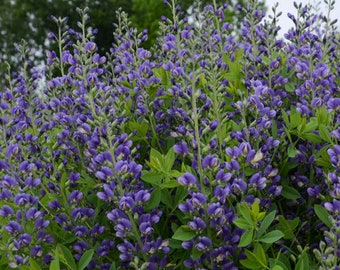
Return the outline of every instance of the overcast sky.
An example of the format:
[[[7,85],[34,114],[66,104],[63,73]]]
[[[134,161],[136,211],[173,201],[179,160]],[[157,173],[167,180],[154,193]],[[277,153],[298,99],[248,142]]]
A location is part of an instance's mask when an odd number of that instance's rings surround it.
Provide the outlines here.
[[[292,0],[266,0],[266,4],[268,8],[267,14],[271,14],[272,12],[271,8],[277,1],[279,4],[278,11],[282,11],[282,13],[283,13],[279,19],[279,24],[281,27],[280,36],[281,36],[285,33],[292,27],[292,23],[290,19],[287,17],[287,13],[291,13],[296,16],[296,11],[293,4],[295,2]],[[332,20],[334,19],[338,19],[338,29],[340,29],[340,0],[335,0],[335,9],[331,12],[331,16]],[[302,2],[301,3],[305,5],[309,3],[313,4],[318,3],[318,0],[302,0],[300,1],[295,1],[298,3]],[[320,9],[326,16],[327,13],[327,7],[325,3],[321,0]]]

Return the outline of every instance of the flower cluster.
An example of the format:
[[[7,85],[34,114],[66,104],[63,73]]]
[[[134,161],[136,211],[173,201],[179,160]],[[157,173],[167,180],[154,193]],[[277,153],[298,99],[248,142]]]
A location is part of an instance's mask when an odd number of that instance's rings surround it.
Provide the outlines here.
[[[256,1],[236,8],[246,14],[238,33],[226,16],[234,7],[228,4],[218,7],[216,1],[193,14],[191,20],[180,16],[174,0],[164,2],[173,12],[173,19],[161,18],[158,41],[150,51],[142,47],[148,31],[139,32],[132,27],[125,13],[118,10],[112,47],[105,55],[100,54],[95,39],[96,31],[88,26],[88,9],[80,10],[79,31],[68,27],[66,18],[53,17],[59,32],[48,34],[56,49],[47,51],[46,67],[34,67],[27,59],[27,43],[21,44],[22,68],[14,72],[8,67],[7,85],[0,93],[0,236],[0,264],[10,268],[59,269],[143,269],[298,269],[303,265],[308,268],[339,266],[340,160],[340,146],[339,49],[339,38],[334,23],[328,18],[313,14],[312,7],[294,3],[298,15],[287,14],[295,26],[279,39],[277,22],[280,16],[274,6],[272,16],[268,20]],[[328,2],[330,11],[335,3]]]

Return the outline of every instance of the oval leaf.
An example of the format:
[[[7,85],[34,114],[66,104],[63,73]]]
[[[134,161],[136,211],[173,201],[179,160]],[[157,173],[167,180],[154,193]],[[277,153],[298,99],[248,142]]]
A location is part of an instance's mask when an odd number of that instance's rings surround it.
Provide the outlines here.
[[[329,214],[327,210],[322,206],[320,205],[314,205],[314,211],[315,213],[318,217],[327,227],[331,228],[332,226],[332,224],[329,219]]]
[[[94,253],[94,249],[89,249],[91,250],[87,250],[82,256],[79,261],[79,265],[78,269],[81,270],[85,269],[91,261]]]
[[[182,226],[178,228],[172,237],[172,239],[183,241],[188,241],[195,237],[196,233],[193,231],[185,227]]]
[[[30,258],[29,261],[30,265],[30,269],[33,270],[41,270],[40,266],[38,265],[36,261],[32,258]]]
[[[247,230],[241,237],[240,241],[238,245],[238,247],[245,247],[249,245],[252,241],[253,237],[253,229],[249,229],[251,230]]]
[[[259,239],[259,241],[270,244],[275,242],[282,238],[285,235],[279,230],[276,230],[272,231],[266,234]]]
[[[262,222],[261,223],[258,233],[259,238],[261,236],[262,236],[269,227],[274,220],[276,215],[276,211],[275,210],[266,215]]]

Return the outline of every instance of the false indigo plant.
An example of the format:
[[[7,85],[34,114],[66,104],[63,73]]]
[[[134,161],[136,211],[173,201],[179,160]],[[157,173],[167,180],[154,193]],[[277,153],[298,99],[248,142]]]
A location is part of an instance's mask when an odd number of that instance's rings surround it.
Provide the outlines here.
[[[66,18],[52,17],[59,31],[48,36],[56,45],[56,51],[47,51],[46,66],[33,67],[27,58],[28,48],[24,41],[20,47],[22,68],[14,72],[8,66],[7,85],[0,93],[0,127],[1,134],[0,157],[0,261],[1,269],[225,269],[338,269],[339,262],[340,165],[339,96],[339,35],[329,13],[334,7],[334,1],[326,1],[329,11],[327,15],[313,14],[312,7],[294,3],[297,15],[287,14],[295,26],[282,38],[278,37],[280,13],[275,8],[267,19],[255,0],[237,8],[247,14],[238,33],[224,16],[234,7],[227,4],[220,7],[214,2],[193,15],[194,23],[180,15],[180,8],[174,0],[169,0],[164,2],[172,11],[172,18],[162,18],[157,42],[150,51],[143,48],[143,43],[147,38],[147,31],[137,33],[122,10],[118,11],[111,50],[104,55],[98,53],[95,37],[98,30],[89,27],[88,9],[78,10],[80,16],[79,29],[69,29]]]

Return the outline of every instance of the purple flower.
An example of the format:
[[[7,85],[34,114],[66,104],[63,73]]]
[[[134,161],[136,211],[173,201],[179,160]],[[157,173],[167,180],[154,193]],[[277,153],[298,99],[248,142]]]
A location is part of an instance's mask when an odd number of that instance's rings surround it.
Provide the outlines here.
[[[93,42],[91,41],[85,44],[85,51],[88,52],[92,52],[96,50],[97,49],[97,45]]]
[[[198,238],[198,242],[195,246],[196,249],[199,250],[206,250],[210,247],[212,246],[212,240],[210,238],[203,236]]]
[[[9,159],[10,157],[18,155],[20,152],[20,148],[18,144],[12,144],[7,147],[7,150],[5,155],[6,159]]]
[[[22,234],[21,234],[19,238],[19,241],[21,245],[25,245],[25,246],[30,244],[32,242],[32,238],[31,235],[30,235],[26,233]]]
[[[43,214],[34,207],[31,208],[26,211],[26,217],[28,220],[32,219],[36,219]]]
[[[45,228],[49,226],[48,225],[50,224],[50,221],[49,220],[45,220],[41,217],[37,219],[35,223],[35,229],[40,230]]]
[[[9,170],[10,168],[9,164],[8,163],[8,162],[1,160],[0,161],[0,171],[5,170]]]
[[[249,184],[253,186],[255,190],[263,190],[266,186],[266,178],[261,176],[263,175],[259,172],[260,173],[255,173],[254,176],[253,174],[249,180]]]
[[[115,188],[111,186],[113,185],[105,184],[103,186],[104,191],[100,192],[97,193],[98,198],[99,198],[105,201],[109,201],[109,200],[113,199],[114,195],[113,189]]]
[[[208,208],[207,206],[207,211],[208,215],[214,218],[216,218],[221,217],[224,213],[224,211],[221,206],[219,202],[217,203],[213,203],[209,204]]]
[[[20,224],[14,221],[10,221],[5,227],[5,230],[12,235],[17,234],[15,233],[20,233],[24,230],[23,229]]]
[[[187,143],[183,141],[182,141],[178,143],[173,146],[174,151],[178,154],[183,155],[187,155],[189,152]]]
[[[129,219],[123,218],[118,221],[117,225],[114,226],[114,230],[116,231],[116,236],[121,238],[125,237],[128,232],[132,229],[132,225]]]
[[[133,198],[129,196],[125,196],[120,199],[119,206],[121,210],[132,209],[134,207],[135,203]]]
[[[326,202],[324,205],[325,208],[329,211],[335,213],[339,213],[340,211],[340,201],[339,201],[335,199],[333,199],[333,202],[329,203],[331,202]]]
[[[205,157],[202,162],[202,167],[205,168],[209,168],[207,167],[212,168],[217,167],[219,164],[219,160],[215,157],[213,155],[209,155]]]
[[[58,199],[56,199],[48,203],[48,205],[51,209],[56,210],[60,210],[62,207]]]
[[[41,179],[39,177],[35,179],[32,178],[34,177],[28,177],[25,182],[25,185],[29,187],[38,187],[41,183]]]
[[[40,245],[37,245],[33,246],[30,252],[31,256],[36,257],[41,257],[43,255],[43,251],[41,246]]]
[[[84,195],[83,193],[77,190],[74,190],[74,192],[73,190],[69,196],[68,201],[70,203],[74,203],[72,202],[78,203],[82,198],[83,200]]]
[[[89,232],[88,228],[85,226],[76,226],[74,232],[75,236],[80,237],[82,237],[88,234]]]
[[[200,233],[201,232],[206,228],[206,224],[204,220],[198,217],[194,217],[194,220],[188,223],[188,225],[192,230],[197,231]]]
[[[189,173],[184,173],[184,175],[177,178],[177,182],[181,185],[190,187],[191,186],[196,186],[197,184],[197,180],[195,176],[193,174]]]
[[[9,206],[8,205],[4,205],[1,209],[0,207],[0,216],[5,217],[7,217],[14,214],[14,213],[13,209]]]

